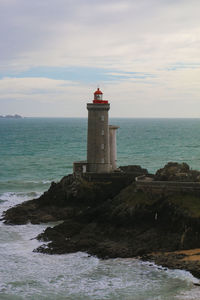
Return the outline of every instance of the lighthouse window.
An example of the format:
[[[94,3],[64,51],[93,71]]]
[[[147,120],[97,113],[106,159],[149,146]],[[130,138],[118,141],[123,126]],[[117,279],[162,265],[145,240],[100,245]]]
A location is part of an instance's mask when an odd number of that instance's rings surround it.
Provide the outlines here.
[[[101,121],[104,121],[104,115],[101,116]]]
[[[104,163],[104,158],[102,158],[101,161],[101,163]]]
[[[101,134],[103,137],[104,133],[104,130],[102,129]]]
[[[101,144],[101,148],[103,151],[104,147],[104,144]]]

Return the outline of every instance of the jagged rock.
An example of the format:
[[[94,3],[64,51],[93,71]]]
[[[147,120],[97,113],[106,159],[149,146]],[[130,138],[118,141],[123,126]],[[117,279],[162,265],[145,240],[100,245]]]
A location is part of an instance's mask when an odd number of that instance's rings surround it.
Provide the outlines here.
[[[141,258],[146,261],[152,261],[158,265],[162,265],[163,267],[167,267],[173,269],[183,269],[189,271],[196,277],[200,278],[200,256],[198,259],[198,254],[196,260],[190,255],[187,254],[187,251],[182,251],[182,253],[178,254],[175,252],[160,252],[156,253],[156,252],[146,255],[143,255]],[[196,286],[200,285],[197,283],[195,283]]]
[[[182,202],[177,202],[177,196],[159,197],[152,198],[152,195],[146,194],[140,191],[136,191],[134,183],[120,192],[117,196],[98,205],[89,207],[81,211],[77,215],[67,219],[63,223],[58,225],[53,228],[47,228],[38,238],[50,241],[49,245],[41,246],[36,250],[43,253],[53,254],[66,253],[80,251],[84,251],[102,258],[113,257],[130,257],[147,254],[154,251],[174,251],[180,249],[186,249],[200,247],[200,200],[196,207],[196,212],[198,209],[198,216],[193,217],[190,210],[185,208],[183,204],[187,199],[185,195],[180,195]],[[191,197],[191,206],[200,198],[196,196]],[[154,217],[157,213],[157,218]]]
[[[59,183],[52,182],[48,191],[47,191],[37,199],[27,201],[9,209],[4,214],[4,222],[7,224],[26,224],[27,222],[36,223],[53,221],[62,220],[78,214],[82,211],[87,210],[87,207],[95,207],[102,203],[108,199],[111,199],[120,192],[123,188],[127,186],[132,182],[133,178],[128,176],[118,177],[113,179],[111,178],[106,182],[90,182],[81,178],[77,178],[72,175],[69,175],[62,178]]]
[[[63,220],[63,223],[59,224],[52,228],[49,227],[37,237],[42,240],[50,242],[40,247],[34,251],[51,254],[59,254],[80,251],[84,251],[102,258],[115,257],[128,257],[143,256],[155,251],[171,251],[194,248],[200,248],[200,195],[188,193],[178,193],[169,195],[154,193],[147,190],[138,190],[135,183],[128,175],[102,182],[89,181],[69,175],[64,177],[60,182],[51,184],[50,188],[40,198],[25,202],[6,211],[4,217],[5,223],[12,224],[24,224],[28,222],[37,223],[47,221]],[[187,164],[169,163],[155,174],[159,179],[179,178],[185,174],[192,174],[196,176],[199,172],[190,170]],[[174,266],[190,270],[193,266],[181,262],[182,255],[175,255],[169,259],[165,257],[160,264],[171,267],[174,258]],[[134,170],[144,172],[143,168],[134,166]],[[127,167],[127,174],[131,170]],[[194,272],[198,273],[196,266]]]
[[[148,174],[148,170],[141,167],[142,166],[136,165],[130,165],[126,166],[121,166],[118,168],[124,172],[129,173],[135,173],[138,175],[136,176],[142,175],[146,175]]]
[[[162,168],[157,171],[155,175],[154,180],[161,181],[170,181],[195,182],[199,182],[200,180],[200,172],[195,170],[191,170],[188,164],[184,163],[169,162]]]

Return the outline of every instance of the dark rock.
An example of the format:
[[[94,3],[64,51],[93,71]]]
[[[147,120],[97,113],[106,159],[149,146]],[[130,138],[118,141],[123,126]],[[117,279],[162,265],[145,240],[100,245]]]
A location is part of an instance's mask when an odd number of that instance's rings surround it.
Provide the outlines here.
[[[184,163],[169,162],[162,168],[157,171],[155,175],[154,180],[161,181],[174,181],[193,182],[199,182],[200,180],[200,172],[195,170],[191,170],[188,164]]]
[[[119,169],[124,172],[127,173],[134,173],[138,175],[136,176],[142,175],[146,175],[148,174],[148,170],[141,167],[142,166],[136,165],[129,165],[127,166],[120,166]]]
[[[200,196],[187,193],[165,195],[136,189],[135,181],[130,184],[129,176],[112,180],[112,176],[107,182],[89,181],[69,175],[64,177],[60,182],[51,184],[50,188],[40,198],[25,202],[6,211],[4,215],[5,224],[24,224],[28,222],[36,223],[62,220],[64,221],[53,228],[49,227],[37,238],[49,243],[41,246],[34,251],[51,254],[59,254],[83,251],[102,258],[114,257],[141,257],[146,260],[154,261],[159,265],[172,268],[183,268],[192,272],[196,276],[200,275],[198,263],[190,262],[184,262],[184,254],[158,255],[148,254],[157,251],[171,251],[194,248],[200,248]],[[188,164],[169,163],[165,168],[158,171],[156,177],[165,179],[174,178],[183,171],[188,174],[190,172]],[[135,166],[131,169],[128,165],[127,174],[131,170],[146,172],[141,167]]]
[[[152,261],[156,264],[158,265],[162,265],[163,267],[167,267],[171,269],[183,269],[188,271],[196,277],[200,278],[200,261],[187,260],[183,260],[183,258],[187,257],[188,256],[183,254],[183,256],[181,259],[181,256],[176,254],[172,252],[167,253],[163,252],[157,252],[159,253],[154,253],[142,256],[141,258],[146,261]]]
[[[41,247],[37,250],[46,253],[68,253],[71,251],[85,251],[103,258],[108,257],[130,257],[143,255],[153,251],[174,251],[178,249],[184,249],[200,247],[200,223],[199,219],[194,219],[184,213],[186,212],[171,203],[171,198],[148,198],[148,194],[136,191],[134,183],[123,190],[114,198],[94,206],[89,207],[73,217],[54,227],[46,230],[39,238],[43,237],[43,239],[52,241],[49,246]],[[160,260],[160,264],[167,266],[170,264],[166,256],[165,259]],[[178,261],[185,256],[176,254],[171,259]],[[159,218],[155,220],[155,212],[159,214]],[[157,259],[158,264],[160,259]]]
[[[88,208],[92,207],[96,208],[100,204],[104,203],[104,201],[112,198],[120,192],[125,187],[130,183],[130,178],[125,176],[112,179],[106,182],[89,182],[80,178],[76,178],[72,175],[69,175],[62,178],[59,183],[52,182],[48,191],[43,194],[40,198],[28,201],[25,202],[7,210],[4,214],[4,222],[7,224],[25,224],[28,222],[35,224],[42,222],[46,222],[62,220],[76,215],[80,215],[83,211],[87,212]]]

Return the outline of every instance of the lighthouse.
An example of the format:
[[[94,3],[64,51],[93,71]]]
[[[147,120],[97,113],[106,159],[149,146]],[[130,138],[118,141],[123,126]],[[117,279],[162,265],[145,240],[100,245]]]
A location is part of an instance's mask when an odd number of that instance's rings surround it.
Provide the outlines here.
[[[103,99],[103,93],[98,87],[94,94],[93,102],[87,103],[88,117],[87,142],[87,161],[74,162],[74,172],[77,176],[77,174],[87,173],[92,174],[105,173],[103,174],[114,172],[117,168],[116,161],[117,157],[116,144],[116,130],[120,127],[113,125],[109,125],[109,115],[110,105],[108,101]]]
[[[94,94],[94,98],[93,103],[87,103],[88,117],[88,125],[87,148],[87,172],[102,173],[107,173],[111,171],[110,158],[109,135],[108,114],[110,107],[110,105],[107,100],[103,100],[103,94],[98,87]]]
[[[116,129],[120,128],[117,126],[109,126],[109,113],[110,105],[108,100],[103,100],[103,95],[102,91],[98,88],[94,93],[94,99],[92,103],[87,103],[88,117],[88,126],[87,149],[87,172],[102,173],[108,173],[114,171],[116,168]]]

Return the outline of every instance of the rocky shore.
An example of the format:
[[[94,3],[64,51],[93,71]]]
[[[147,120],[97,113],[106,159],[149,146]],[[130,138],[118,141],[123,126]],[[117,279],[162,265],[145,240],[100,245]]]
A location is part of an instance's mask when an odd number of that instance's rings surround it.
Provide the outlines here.
[[[97,182],[75,177],[71,175],[65,176],[59,183],[52,183],[50,189],[39,198],[27,201],[6,211],[3,216],[5,224],[25,224],[29,222],[35,224],[46,222],[62,220],[62,223],[54,227],[49,227],[36,238],[46,243],[33,251],[51,254],[59,254],[83,251],[91,255],[96,255],[101,258],[132,257],[138,257],[142,259],[153,261],[158,264],[171,268],[178,268],[187,270],[200,279],[200,261],[199,256],[200,250],[196,250],[195,255],[190,255],[184,250],[200,248],[200,196],[197,192],[155,193],[151,190],[139,190],[134,179],[136,175],[147,174],[147,170],[136,166],[120,168],[124,176],[105,181]],[[155,180],[168,180],[169,177],[178,180],[199,182],[200,176],[199,172],[191,170],[187,164],[170,163],[155,173]]]
[[[190,271],[193,275],[194,276],[200,278],[200,250],[198,247],[197,249],[183,250],[168,252],[156,252],[145,255],[142,256],[141,259],[154,262],[155,264],[164,266],[165,267],[173,269],[182,269]],[[196,285],[200,286],[200,284],[196,284]]]

